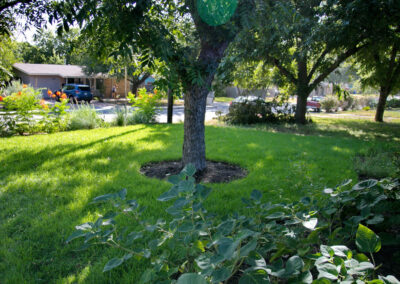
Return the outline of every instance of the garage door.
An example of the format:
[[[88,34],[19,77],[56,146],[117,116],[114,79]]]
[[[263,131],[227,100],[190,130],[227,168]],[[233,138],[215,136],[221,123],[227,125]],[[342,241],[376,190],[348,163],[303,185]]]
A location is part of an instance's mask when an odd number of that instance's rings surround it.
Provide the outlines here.
[[[61,87],[61,78],[57,77],[49,77],[45,76],[47,77],[37,77],[37,81],[34,81],[35,82],[31,85],[37,86],[37,88],[44,88],[42,91],[43,94],[43,98],[49,98],[49,96],[47,94],[47,90],[56,91],[60,89]]]

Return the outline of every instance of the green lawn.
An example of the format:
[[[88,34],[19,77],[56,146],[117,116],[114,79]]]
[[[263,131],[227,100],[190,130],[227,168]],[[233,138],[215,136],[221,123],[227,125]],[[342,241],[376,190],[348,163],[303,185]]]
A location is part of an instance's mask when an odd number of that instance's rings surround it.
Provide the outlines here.
[[[217,102],[230,102],[235,98],[227,97],[215,97],[214,101]]]
[[[143,177],[139,172],[140,165],[150,161],[177,159],[181,156],[183,129],[181,125],[166,125],[136,126],[93,130],[0,139],[0,283],[135,283],[147,264],[133,260],[112,272],[101,273],[106,260],[121,254],[113,249],[102,247],[81,252],[73,251],[80,245],[79,240],[67,246],[64,242],[77,225],[87,221],[93,221],[99,213],[105,213],[106,209],[89,203],[95,196],[128,188],[128,198],[134,198],[147,207],[147,217],[155,220],[166,215],[164,211],[170,204],[158,203],[155,198],[170,187],[167,182]],[[236,210],[244,210],[240,199],[256,188],[264,192],[264,199],[274,201],[295,200],[304,195],[319,195],[325,186],[333,186],[343,179],[356,177],[353,167],[353,158],[356,152],[364,150],[374,144],[381,146],[393,143],[398,134],[399,125],[392,126],[391,136],[376,140],[362,139],[356,136],[315,130],[308,136],[260,131],[255,129],[207,126],[206,131],[207,155],[209,159],[225,161],[236,163],[247,169],[249,174],[246,178],[226,184],[215,184],[207,206],[209,210],[223,214]],[[377,128],[372,131],[380,133],[381,124],[376,124]],[[389,136],[390,130],[381,133]]]

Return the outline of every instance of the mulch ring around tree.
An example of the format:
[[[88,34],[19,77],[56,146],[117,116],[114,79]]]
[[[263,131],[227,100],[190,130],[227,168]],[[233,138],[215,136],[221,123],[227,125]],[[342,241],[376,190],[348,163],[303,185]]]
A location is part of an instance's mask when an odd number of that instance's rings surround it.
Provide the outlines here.
[[[224,162],[211,161],[207,160],[207,164],[206,169],[201,172],[197,172],[194,176],[197,182],[208,183],[226,183],[235,180],[243,178],[247,176],[247,171],[237,165],[231,164]],[[178,161],[171,161],[151,162],[144,165],[139,169],[141,173],[148,177],[161,179],[162,180],[166,179],[170,176],[179,174],[183,168],[180,160]]]

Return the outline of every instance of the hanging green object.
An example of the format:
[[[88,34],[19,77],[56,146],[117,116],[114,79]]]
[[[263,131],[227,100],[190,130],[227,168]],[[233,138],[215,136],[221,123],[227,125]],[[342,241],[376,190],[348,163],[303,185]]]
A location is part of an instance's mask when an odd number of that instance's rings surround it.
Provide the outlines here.
[[[197,3],[198,12],[202,20],[211,26],[218,26],[224,24],[228,22],[235,12],[238,4],[237,0],[198,0]]]

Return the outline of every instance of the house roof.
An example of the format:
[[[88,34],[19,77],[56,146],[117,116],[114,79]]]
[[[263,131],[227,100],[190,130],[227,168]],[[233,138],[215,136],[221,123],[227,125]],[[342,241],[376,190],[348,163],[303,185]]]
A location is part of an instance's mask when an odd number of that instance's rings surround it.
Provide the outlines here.
[[[45,64],[34,64],[20,63],[16,63],[12,66],[16,69],[28,75],[51,76],[59,76],[65,78],[73,78],[102,77],[102,74],[93,75],[89,76],[83,72],[83,66],[73,65],[67,65]]]

